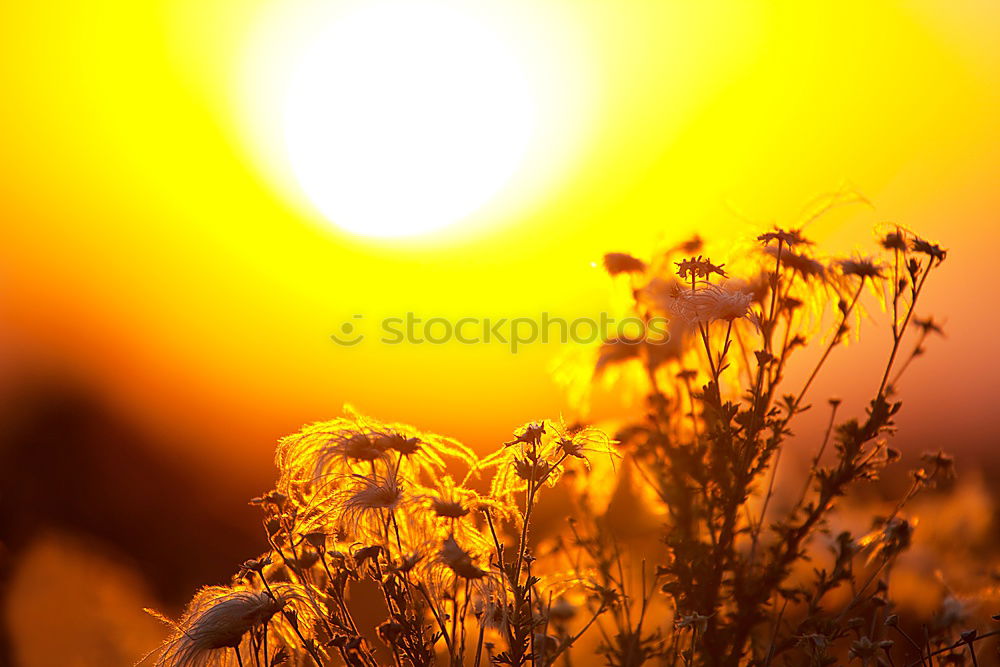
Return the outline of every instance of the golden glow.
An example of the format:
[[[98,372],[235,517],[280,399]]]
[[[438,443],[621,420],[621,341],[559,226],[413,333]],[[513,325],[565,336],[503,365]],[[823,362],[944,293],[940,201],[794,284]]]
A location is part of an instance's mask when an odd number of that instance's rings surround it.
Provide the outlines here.
[[[997,246],[1000,155],[1000,57],[994,36],[1000,17],[984,3],[781,3],[745,0],[588,2],[577,0],[466,0],[437,5],[489,30],[526,71],[537,117],[528,152],[507,185],[461,224],[395,242],[354,237],[324,219],[303,195],[287,156],[282,119],[289,83],[303,51],[334,25],[371,4],[360,0],[102,0],[96,2],[0,3],[0,73],[9,103],[0,106],[5,164],[1,180],[7,225],[0,255],[0,298],[6,335],[99,383],[125,404],[169,427],[207,434],[219,447],[191,446],[196,455],[233,464],[226,443],[257,443],[265,459],[274,435],[352,402],[366,412],[420,424],[474,443],[505,436],[510,425],[533,415],[572,413],[547,373],[555,346],[531,346],[513,356],[503,345],[338,348],[327,337],[359,312],[371,319],[413,311],[424,317],[591,315],[608,305],[609,282],[592,263],[609,250],[646,255],[660,243],[696,232],[710,239],[751,233],[734,209],[755,220],[792,221],[806,201],[849,181],[879,207],[844,209],[817,224],[813,235],[845,252],[869,239],[873,222],[899,220],[948,245],[964,262],[945,269],[927,304],[956,324],[944,352],[914,370],[934,377],[956,414],[973,423],[977,409],[955,368],[978,362],[970,351],[990,347],[995,327],[962,325],[996,313],[948,295],[968,294],[970,276],[956,268],[989,266]]]
[[[919,230],[952,251],[919,314],[947,317],[948,339],[913,365],[901,420],[928,439],[912,451],[956,442],[991,453],[997,436],[983,416],[994,413],[1000,355],[994,353],[1000,313],[985,297],[1000,244],[1000,4],[973,0],[794,2],[755,0],[408,0],[489,39],[485,61],[524,75],[533,128],[519,164],[463,221],[420,236],[368,239],[331,224],[304,192],[287,150],[285,125],[291,84],[307,50],[381,0],[50,0],[0,3],[0,147],[0,228],[0,391],[15,418],[23,406],[13,392],[35,396],[65,375],[82,391],[95,391],[164,447],[183,470],[211,471],[218,487],[271,479],[272,442],[307,421],[334,417],[342,404],[459,438],[481,452],[509,438],[511,425],[548,414],[575,418],[571,403],[549,375],[557,345],[532,345],[513,355],[507,345],[336,346],[328,337],[362,313],[369,337],[375,320],[412,311],[422,317],[592,316],[631,292],[590,264],[610,250],[651,258],[653,249],[696,232],[710,240],[748,237],[756,228],[743,220],[792,222],[805,202],[848,181],[877,206],[839,209],[811,227],[810,235],[837,253],[868,244],[873,224],[893,219]],[[814,389],[817,398],[858,386],[843,398],[863,414],[868,376],[887,346],[873,337],[857,345],[872,363],[836,364]],[[61,640],[65,655],[89,655],[73,642],[102,640],[83,614],[63,614],[57,633],[37,624],[36,648]],[[12,598],[10,618],[27,628],[47,608],[67,609],[64,576],[49,584],[50,597]],[[595,419],[609,416],[622,393],[599,385],[591,396]],[[236,494],[221,493],[208,512],[228,513]]]
[[[289,86],[284,116],[284,129],[290,163],[306,195],[327,218],[350,231],[369,236],[400,236],[429,231],[461,219],[487,201],[506,184],[525,156],[535,127],[535,102],[524,68],[495,32],[453,8],[410,0],[372,4],[337,19],[301,56]]]
[[[228,113],[242,149],[301,217],[363,236],[410,236],[449,226],[449,238],[474,230],[478,233],[528,210],[565,180],[589,141],[599,111],[592,47],[578,17],[560,5],[542,6],[517,1],[387,0],[323,3],[295,0],[285,3],[262,3],[243,14],[248,27],[227,47],[231,59],[213,73],[198,62],[187,63],[210,97]],[[187,26],[197,17],[206,40],[216,40],[218,32],[205,23],[206,10],[177,10],[177,21]],[[225,87],[214,86],[221,76],[228,79]],[[185,61],[194,57],[182,51],[177,55]]]

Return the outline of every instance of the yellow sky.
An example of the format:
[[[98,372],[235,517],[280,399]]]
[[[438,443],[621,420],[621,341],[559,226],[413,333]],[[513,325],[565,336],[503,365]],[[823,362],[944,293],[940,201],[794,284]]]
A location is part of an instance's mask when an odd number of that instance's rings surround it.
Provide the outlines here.
[[[952,248],[952,258],[929,295],[951,324],[951,339],[919,369],[941,394],[916,395],[917,407],[947,404],[952,416],[973,418],[980,405],[958,397],[972,380],[993,387],[990,325],[998,323],[968,286],[985,278],[999,237],[1000,173],[1000,11],[986,2],[674,2],[520,1],[467,3],[489,18],[547,84],[547,132],[537,158],[496,200],[449,230],[417,241],[371,241],[343,234],[303,204],[280,153],[274,104],[291,53],[315,16],[337,16],[349,3],[213,1],[4,3],[0,8],[3,239],[0,248],[2,339],[9,351],[81,374],[128,409],[158,425],[178,429],[211,461],[229,460],[235,443],[265,461],[274,438],[304,421],[331,417],[345,400],[382,417],[415,423],[475,441],[498,438],[522,421],[567,409],[547,370],[556,346],[533,346],[514,356],[502,345],[336,347],[327,337],[355,313],[372,318],[413,310],[426,316],[590,315],[607,307],[611,283],[590,264],[608,250],[648,253],[658,243],[699,231],[703,236],[748,235],[756,222],[790,221],[812,197],[851,183],[877,206],[837,212],[812,234],[844,251],[870,241],[870,225],[887,219],[905,223]]]

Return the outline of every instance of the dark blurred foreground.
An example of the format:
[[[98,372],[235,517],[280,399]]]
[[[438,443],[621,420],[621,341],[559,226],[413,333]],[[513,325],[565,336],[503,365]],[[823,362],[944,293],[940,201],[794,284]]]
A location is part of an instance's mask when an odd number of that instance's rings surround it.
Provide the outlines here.
[[[14,646],[34,645],[40,655],[65,655],[70,664],[95,664],[74,645],[74,633],[89,628],[90,622],[125,623],[122,634],[143,631],[146,649],[151,648],[161,633],[157,623],[142,613],[142,606],[155,606],[176,612],[200,585],[226,582],[241,561],[260,550],[257,513],[244,502],[257,488],[232,496],[232,484],[214,485],[187,462],[165,455],[171,448],[114,413],[82,387],[59,381],[36,382],[7,397],[0,416],[0,585],[4,599],[5,622],[0,627],[0,664],[14,665]],[[123,664],[131,664],[140,653],[133,652]]]

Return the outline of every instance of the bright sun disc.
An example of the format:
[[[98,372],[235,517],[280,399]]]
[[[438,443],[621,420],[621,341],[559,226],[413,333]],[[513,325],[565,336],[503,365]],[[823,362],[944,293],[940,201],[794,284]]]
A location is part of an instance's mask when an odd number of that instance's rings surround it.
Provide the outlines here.
[[[535,102],[519,62],[494,32],[477,20],[452,8],[410,1],[365,7],[338,19],[314,43],[305,48],[292,77],[283,109],[285,141],[291,166],[305,195],[324,216],[348,231],[367,236],[408,236],[437,229],[462,219],[486,204],[504,187],[523,160],[535,127]]]

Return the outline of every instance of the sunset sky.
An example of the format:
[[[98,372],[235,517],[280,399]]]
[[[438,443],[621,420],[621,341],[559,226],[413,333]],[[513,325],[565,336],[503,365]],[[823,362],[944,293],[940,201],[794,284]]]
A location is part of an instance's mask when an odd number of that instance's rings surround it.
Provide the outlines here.
[[[923,424],[922,446],[945,438],[971,450],[997,444],[986,427],[996,385],[994,269],[1000,237],[1000,7],[990,2],[821,3],[521,1],[445,2],[414,0],[410,6],[487,36],[455,44],[493,43],[503,72],[515,72],[509,112],[473,122],[524,143],[514,152],[501,140],[464,154],[472,177],[498,153],[511,167],[451,225],[403,239],[368,236],[329,216],[307,188],[288,145],[288,98],[302,51],[328,31],[379,3],[221,0],[4,3],[0,10],[3,236],[0,245],[0,382],[9,396],[34,377],[72,378],[147,430],[169,434],[171,454],[207,470],[248,470],[267,479],[274,439],[308,421],[335,416],[346,401],[370,413],[455,435],[473,445],[497,441],[531,417],[572,412],[550,372],[558,345],[530,345],[514,356],[504,345],[335,345],[328,336],[358,313],[367,322],[411,311],[425,317],[593,316],[613,301],[614,285],[595,264],[607,250],[644,255],[696,232],[709,239],[744,239],[772,223],[791,224],[815,196],[851,186],[875,205],[842,208],[809,228],[812,237],[841,252],[871,246],[873,224],[893,220],[919,231],[952,251],[923,308],[946,320],[949,335],[915,366],[905,388],[911,409],[903,424]],[[399,204],[398,217],[409,216],[400,192],[435,164],[432,145],[365,195]],[[876,379],[862,361],[834,368],[833,380],[854,379],[867,391]],[[361,54],[351,72],[363,78],[371,59]],[[410,119],[403,105],[382,120]],[[409,56],[389,50],[383,68]],[[429,205],[448,207],[447,192]],[[438,30],[417,20],[413,30]]]

